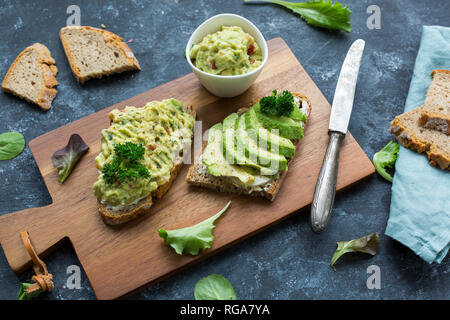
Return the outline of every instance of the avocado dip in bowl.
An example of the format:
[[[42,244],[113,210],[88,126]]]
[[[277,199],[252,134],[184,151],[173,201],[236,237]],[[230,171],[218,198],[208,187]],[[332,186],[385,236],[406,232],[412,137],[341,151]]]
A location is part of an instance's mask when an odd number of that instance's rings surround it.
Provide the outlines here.
[[[239,15],[231,14],[219,14],[205,21],[194,31],[186,46],[186,58],[194,73],[205,88],[213,94],[220,97],[234,97],[246,91],[259,75],[268,58],[268,51],[266,42],[263,36],[253,23]]]
[[[220,30],[212,34],[206,35],[200,43],[194,45],[190,52],[190,58],[193,64],[199,69],[210,74],[221,75],[238,75],[250,72],[258,68],[262,62],[262,56],[261,49],[253,37],[238,26],[222,26]]]

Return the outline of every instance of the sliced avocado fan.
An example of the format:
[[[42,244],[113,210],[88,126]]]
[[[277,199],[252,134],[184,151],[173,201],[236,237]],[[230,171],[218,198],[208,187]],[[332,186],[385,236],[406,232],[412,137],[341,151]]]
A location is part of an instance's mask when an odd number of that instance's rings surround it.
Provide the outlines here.
[[[296,140],[303,138],[303,131],[301,122],[296,121],[290,117],[280,116],[274,116],[265,114],[261,112],[259,102],[252,107],[255,112],[258,120],[262,126],[268,130],[272,130],[273,129],[278,130],[280,136],[290,139]]]
[[[245,153],[244,145],[242,144],[238,145],[236,139],[236,125],[239,118],[238,113],[233,113],[224,119],[222,127],[223,134],[224,152],[225,159],[230,163],[239,165],[244,167],[243,168],[251,174],[271,175],[275,175],[278,171],[262,166],[257,163],[257,156],[252,159],[248,158]],[[248,170],[248,166],[253,170]]]
[[[260,145],[267,145],[270,149],[268,150],[277,150],[282,155],[289,158],[293,158],[295,154],[295,147],[291,140],[280,136],[271,132],[263,127],[259,122],[256,114],[253,108],[245,113],[245,122],[247,131],[255,131]]]
[[[246,157],[252,160],[256,160],[258,164],[262,166],[271,168],[272,170],[281,171],[287,169],[287,160],[284,156],[274,152],[268,151],[268,147],[257,143],[256,131],[250,131],[246,130],[245,118],[245,114],[242,114],[238,119],[236,123],[236,144],[238,149],[244,149]]]
[[[202,155],[202,161],[211,175],[216,176],[224,176],[231,177],[236,184],[245,187],[250,185],[255,181],[255,177],[239,166],[233,165],[226,161],[223,151],[222,138],[222,124],[218,123],[209,129],[208,143]]]

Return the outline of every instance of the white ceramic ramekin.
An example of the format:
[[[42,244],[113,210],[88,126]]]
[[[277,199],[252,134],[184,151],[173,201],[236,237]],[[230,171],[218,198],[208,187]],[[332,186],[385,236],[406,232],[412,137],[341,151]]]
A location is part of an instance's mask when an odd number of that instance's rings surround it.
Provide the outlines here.
[[[203,86],[210,92],[215,95],[221,97],[234,97],[246,91],[255,80],[261,72],[268,58],[268,51],[267,44],[262,34],[254,24],[245,18],[235,14],[220,14],[210,18],[204,22],[194,31],[189,40],[186,47],[186,58],[194,73],[198,78]],[[251,72],[240,75],[227,76],[215,75],[202,71],[193,65],[190,59],[190,51],[193,45],[199,43],[207,34],[216,33],[223,25],[228,26],[240,26],[244,31],[252,36],[261,48],[263,61],[259,67]]]

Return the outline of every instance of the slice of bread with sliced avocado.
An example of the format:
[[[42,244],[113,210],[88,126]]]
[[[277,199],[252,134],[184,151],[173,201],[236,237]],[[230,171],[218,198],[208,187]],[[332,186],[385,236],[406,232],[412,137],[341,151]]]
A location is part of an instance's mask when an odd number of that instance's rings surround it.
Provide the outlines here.
[[[51,109],[51,104],[58,91],[54,88],[58,83],[55,77],[58,71],[50,52],[47,47],[40,43],[36,43],[22,50],[9,69],[2,83],[2,90],[17,96],[29,102],[37,105],[44,110]]]
[[[167,99],[160,101],[151,101],[141,108],[127,106],[122,110],[113,110],[109,115],[111,126],[101,131],[101,151],[96,158],[96,163],[99,175],[93,186],[94,194],[98,201],[98,209],[105,223],[109,225],[118,225],[149,213],[154,199],[160,199],[169,189],[183,165],[183,150],[191,143],[195,118],[195,112],[191,106],[183,106],[181,102],[175,99]]]
[[[420,115],[419,122],[424,128],[436,130],[450,136],[450,70],[434,70],[431,74],[433,81],[428,89],[425,102]]]
[[[223,122],[217,124],[210,128],[208,136],[208,142],[204,145],[202,154],[197,158],[189,170],[186,179],[189,184],[224,192],[250,195],[274,200],[288,171],[289,164],[295,154],[295,150],[301,138],[311,111],[311,103],[307,97],[299,93],[292,93],[295,106],[289,116],[282,116],[261,112],[261,105],[259,99],[225,118]]]
[[[132,51],[125,42],[123,42],[121,37],[111,32],[104,30],[87,26],[68,26],[60,29],[60,38],[71,68],[79,83],[83,83],[92,78],[100,78],[107,75],[133,70],[140,70],[140,66]]]

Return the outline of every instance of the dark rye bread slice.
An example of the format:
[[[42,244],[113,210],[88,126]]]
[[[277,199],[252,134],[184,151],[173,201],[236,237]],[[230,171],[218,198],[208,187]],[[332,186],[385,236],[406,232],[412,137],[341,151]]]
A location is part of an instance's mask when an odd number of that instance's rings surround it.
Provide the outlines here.
[[[60,38],[65,52],[71,68],[79,83],[83,83],[92,78],[100,78],[115,73],[119,73],[131,70],[140,70],[140,66],[132,51],[125,42],[123,42],[121,37],[111,32],[104,30],[87,26],[68,26],[60,29]]]
[[[450,135],[450,70],[438,70],[433,71],[431,74],[433,80],[427,92],[426,99],[420,115],[419,122],[425,128],[439,131],[447,135]]]
[[[428,157],[430,165],[437,166],[444,170],[450,170],[450,137],[443,133],[438,131],[422,127],[419,123],[419,119],[424,106],[421,106],[395,117],[390,124],[390,132],[395,135],[398,141],[405,147],[420,153],[426,153]]]
[[[240,194],[244,194],[259,197],[263,197],[273,201],[275,198],[288,171],[287,169],[281,172],[277,179],[274,179],[266,183],[259,186],[245,188],[239,187],[231,183],[230,179],[226,177],[214,176],[208,173],[206,166],[201,162],[201,154],[189,169],[186,179],[189,184],[215,190],[221,192]],[[302,103],[302,109],[308,118],[311,112],[312,107],[308,98],[300,93],[293,93],[294,97],[297,97]],[[242,114],[252,107],[252,106],[260,100],[258,98],[248,106],[238,110],[238,114]],[[297,147],[300,140],[298,140],[293,143]],[[305,121],[302,126],[304,130],[307,123]],[[287,164],[289,168],[289,164],[292,159],[290,159]],[[205,148],[207,143],[205,143],[203,149]]]
[[[58,71],[51,53],[45,45],[39,43],[35,43],[22,51],[11,65],[2,83],[2,90],[17,96],[29,102],[37,105],[44,110],[50,109],[51,104],[58,91],[54,88],[58,83],[55,77]]]
[[[149,213],[153,202],[153,198],[160,199],[167,193],[171,185],[184,164],[182,154],[175,161],[170,173],[170,177],[169,181],[162,185],[161,185],[148,196],[137,203],[126,208],[126,209],[114,211],[108,208],[99,201],[97,201],[98,209],[104,222],[109,225],[119,225]],[[184,109],[191,114],[195,119],[195,111],[192,106],[189,106]]]

